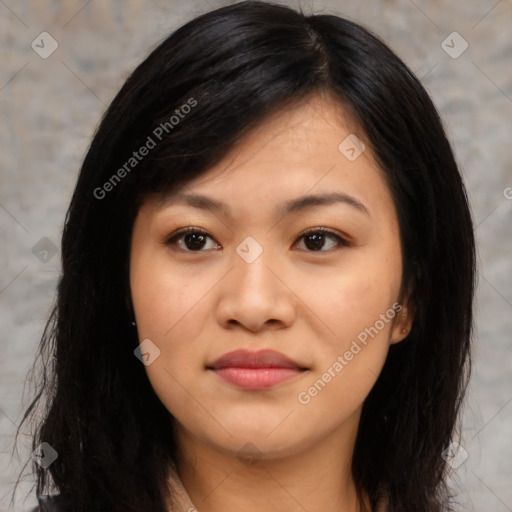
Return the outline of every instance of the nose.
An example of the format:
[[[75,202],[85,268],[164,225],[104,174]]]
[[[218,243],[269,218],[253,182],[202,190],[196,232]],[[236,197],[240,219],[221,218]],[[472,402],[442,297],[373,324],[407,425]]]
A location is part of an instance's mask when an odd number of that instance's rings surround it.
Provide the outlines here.
[[[292,325],[296,317],[297,307],[297,300],[293,293],[286,283],[283,265],[278,263],[271,250],[264,250],[255,261],[249,262],[235,252],[233,259],[233,268],[223,280],[219,288],[220,296],[217,312],[217,319],[220,325],[229,329],[240,325],[249,331],[256,332],[262,329],[280,329]]]

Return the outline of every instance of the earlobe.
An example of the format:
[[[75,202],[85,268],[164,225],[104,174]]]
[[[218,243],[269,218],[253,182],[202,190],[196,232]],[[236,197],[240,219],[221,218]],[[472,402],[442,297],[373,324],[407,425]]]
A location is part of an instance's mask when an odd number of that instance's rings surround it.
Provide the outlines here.
[[[394,344],[398,343],[407,337],[410,332],[412,325],[412,316],[408,307],[403,307],[403,308],[396,320],[395,324],[393,327],[391,339],[391,344]]]

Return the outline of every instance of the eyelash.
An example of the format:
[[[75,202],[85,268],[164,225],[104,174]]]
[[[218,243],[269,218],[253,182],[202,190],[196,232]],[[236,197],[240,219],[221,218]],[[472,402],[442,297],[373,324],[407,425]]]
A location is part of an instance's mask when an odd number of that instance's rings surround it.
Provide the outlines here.
[[[332,249],[315,251],[309,250],[305,252],[314,253],[324,253],[339,249],[341,247],[350,247],[351,245],[347,240],[336,233],[324,227],[318,227],[314,228],[310,228],[302,233],[298,238],[299,240],[312,234],[317,234],[319,233],[330,236],[338,240],[338,246]],[[176,245],[176,241],[188,234],[193,233],[204,235],[213,240],[215,240],[206,231],[200,228],[192,227],[188,227],[180,230],[173,234],[165,240],[164,244],[168,246]],[[196,251],[179,248],[184,252],[194,253],[207,252],[201,249]]]

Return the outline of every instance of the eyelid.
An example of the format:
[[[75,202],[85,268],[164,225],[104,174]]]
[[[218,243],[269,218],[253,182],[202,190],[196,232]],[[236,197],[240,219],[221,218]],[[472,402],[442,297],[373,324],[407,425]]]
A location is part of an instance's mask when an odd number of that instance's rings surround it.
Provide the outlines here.
[[[206,236],[214,240],[218,245],[218,242],[205,230],[198,227],[190,226],[188,227],[182,228],[173,233],[169,236],[164,239],[164,245],[173,245],[176,240],[185,235],[189,233],[198,233]],[[186,252],[206,252],[204,251],[183,251]]]
[[[299,235],[298,238],[299,239],[311,233],[321,233],[330,235],[336,238],[340,241],[340,245],[349,247],[353,245],[351,239],[348,235],[341,234],[328,228],[323,227],[319,226],[319,227],[308,228]],[[331,252],[329,251],[317,251],[320,252]],[[311,252],[316,252],[314,251],[308,251]]]
[[[339,246],[345,247],[349,247],[353,245],[350,237],[343,234],[339,234],[331,229],[320,226],[317,227],[312,227],[305,230],[298,235],[294,246],[297,245],[298,241],[309,234],[318,233],[326,234],[338,239],[339,243],[336,248],[325,251],[306,251],[304,252],[317,253],[329,253],[340,248]],[[164,240],[164,245],[172,245],[179,238],[191,232],[201,234],[206,236],[213,240],[218,245],[220,245],[207,231],[199,227],[189,226],[178,230]],[[184,252],[196,253],[207,252],[202,250],[196,251],[184,250]]]

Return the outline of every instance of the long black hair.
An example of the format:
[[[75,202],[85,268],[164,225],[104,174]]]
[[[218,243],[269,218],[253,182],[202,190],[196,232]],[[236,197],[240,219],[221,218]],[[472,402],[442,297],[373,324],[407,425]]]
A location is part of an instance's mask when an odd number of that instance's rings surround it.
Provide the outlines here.
[[[472,221],[464,185],[437,111],[422,85],[404,63],[370,31],[351,21],[334,15],[305,15],[288,7],[259,1],[245,1],[209,12],[188,22],[165,39],[131,74],[105,113],[85,157],[66,216],[61,246],[62,266],[56,303],[46,326],[32,372],[40,368],[39,392],[24,414],[22,423],[31,418],[34,429],[33,448],[47,441],[59,456],[46,470],[34,463],[38,496],[54,492],[83,510],[164,511],[168,469],[177,454],[170,415],[151,387],[143,367],[133,353],[138,344],[136,330],[129,325],[132,318],[128,273],[132,225],[140,205],[149,194],[170,190],[196,177],[221,160],[241,137],[269,115],[321,92],[333,93],[354,117],[384,174],[393,197],[399,221],[403,260],[402,296],[408,297],[415,317],[407,339],[391,347],[383,371],[364,404],[351,468],[359,496],[367,495],[373,511],[386,495],[390,512],[436,511],[449,510],[448,467],[442,454],[458,430],[458,417],[469,375],[475,269],[475,252]]]

